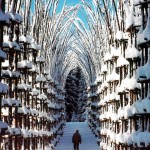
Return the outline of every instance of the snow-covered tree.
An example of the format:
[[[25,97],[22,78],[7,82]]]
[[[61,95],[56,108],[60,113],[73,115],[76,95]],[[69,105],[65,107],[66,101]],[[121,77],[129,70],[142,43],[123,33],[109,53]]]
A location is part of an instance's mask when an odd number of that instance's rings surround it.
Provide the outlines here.
[[[84,79],[82,74],[80,68],[76,68],[70,72],[67,78],[65,87],[66,91],[66,99],[65,97],[66,103],[66,109],[68,121],[80,121],[81,117],[81,116],[85,111],[86,100],[85,91],[86,87]],[[82,111],[81,109],[82,107]]]

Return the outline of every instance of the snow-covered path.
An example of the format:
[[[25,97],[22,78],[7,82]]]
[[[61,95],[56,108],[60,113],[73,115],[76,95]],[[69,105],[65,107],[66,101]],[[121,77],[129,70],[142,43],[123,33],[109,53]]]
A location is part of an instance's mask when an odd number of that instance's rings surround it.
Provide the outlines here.
[[[65,129],[64,130],[64,134],[62,138],[61,137],[60,141],[55,148],[55,150],[73,150],[72,137],[73,133],[77,130],[79,130],[80,135],[81,133],[82,140],[82,144],[80,144],[79,149],[80,150],[99,150],[99,148],[97,144],[96,143],[96,139],[95,137],[91,132],[86,122],[69,122],[71,123],[66,123]]]

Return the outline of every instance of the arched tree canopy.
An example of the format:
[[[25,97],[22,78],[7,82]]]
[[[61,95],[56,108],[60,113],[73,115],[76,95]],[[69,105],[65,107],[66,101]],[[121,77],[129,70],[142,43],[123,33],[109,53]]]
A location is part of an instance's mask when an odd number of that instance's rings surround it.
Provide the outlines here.
[[[109,49],[109,45],[113,45],[114,41],[114,32],[116,32],[116,28],[120,29],[120,23],[118,20],[119,16],[117,10],[119,11],[121,9],[116,9],[119,5],[119,1],[101,0],[94,0],[90,2],[86,0],[82,0],[79,4],[75,5],[67,5],[65,0],[61,11],[58,11],[60,3],[60,0],[34,0],[34,4],[32,0],[21,1],[23,0],[18,0],[17,7],[13,6],[14,0],[12,3],[12,7],[15,7],[17,12],[19,12],[23,17],[23,25],[21,33],[26,36],[30,35],[30,38],[32,42],[37,44],[41,50],[40,55],[46,57],[46,62],[45,66],[50,75],[53,80],[59,82],[63,86],[65,85],[65,81],[70,71],[78,66],[80,67],[85,77],[87,84],[94,82],[99,73],[101,69],[103,56],[105,52]],[[86,22],[79,17],[79,13],[85,17]]]

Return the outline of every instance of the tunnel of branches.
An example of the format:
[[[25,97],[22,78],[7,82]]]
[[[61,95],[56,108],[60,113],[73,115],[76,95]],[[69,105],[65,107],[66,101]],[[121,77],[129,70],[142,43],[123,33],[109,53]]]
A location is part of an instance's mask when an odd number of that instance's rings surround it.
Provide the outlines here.
[[[136,150],[134,149],[146,150],[150,150],[150,64],[150,0],[83,0],[79,3],[69,5],[66,0],[0,0],[0,111],[0,149],[31,150],[35,150],[54,149],[63,134],[63,130],[67,121],[82,121],[86,120],[88,125],[95,136],[100,149],[105,150]],[[62,7],[58,6],[63,2]]]

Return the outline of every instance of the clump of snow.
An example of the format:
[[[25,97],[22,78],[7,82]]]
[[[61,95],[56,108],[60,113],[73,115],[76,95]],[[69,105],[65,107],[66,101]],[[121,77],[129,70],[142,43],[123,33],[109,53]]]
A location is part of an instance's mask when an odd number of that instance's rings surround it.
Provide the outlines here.
[[[123,31],[119,31],[119,29],[116,34],[116,39],[120,40],[124,39],[123,34],[124,34]]]
[[[148,137],[150,137],[149,128],[149,120],[147,123],[147,129],[144,131],[142,131],[142,126],[140,123],[140,127],[137,131],[133,130],[131,136],[134,147],[136,147],[136,146],[140,148],[147,148],[150,142],[150,138]]]
[[[133,103],[132,108],[132,112],[133,114],[144,113],[144,108],[143,110],[144,106],[141,99],[140,99],[138,100],[137,101]]]
[[[31,43],[29,46],[30,50],[31,49],[37,50],[37,44],[35,43]]]
[[[39,71],[37,66],[34,64],[32,64],[32,68],[29,70],[32,72],[37,72],[38,74],[38,70]]]
[[[5,68],[9,67],[9,60],[4,60],[6,61],[2,62],[2,67],[7,67]]]
[[[103,90],[109,86],[109,85],[106,81],[104,82],[103,82],[101,86],[101,90],[99,91]]]
[[[19,15],[16,11],[15,16],[16,21],[20,23],[23,22],[23,18],[20,14]]]
[[[107,74],[106,81],[108,82],[112,82],[120,80],[119,79],[119,74],[116,73],[115,68],[114,68],[112,72],[109,76]]]
[[[112,58],[116,58],[119,57],[121,51],[120,48],[121,50],[120,46],[117,50],[115,47],[111,46],[111,54],[110,54]]]
[[[124,144],[125,143],[124,138],[124,137],[123,133],[119,132],[120,133],[116,134],[116,144],[121,144],[119,143]]]
[[[150,96],[148,95],[147,97],[143,99],[141,103],[143,107],[143,111],[144,110],[148,113],[150,113]]]
[[[118,112],[118,118],[123,118],[124,117],[124,113],[125,109],[124,107],[119,107]]]
[[[140,15],[138,16],[134,16],[134,26],[141,26],[142,24],[142,16]]]
[[[127,90],[131,90],[140,89],[141,87],[139,83],[137,83],[135,76],[133,76],[130,78],[129,79],[129,75],[124,79],[122,80],[121,84],[117,86],[117,91],[118,93],[122,92],[126,92]],[[129,83],[131,84],[128,84]]]
[[[8,69],[6,70],[2,70],[2,76],[16,77],[19,77],[20,76],[20,72],[16,71],[12,71]]]
[[[134,8],[133,10],[134,7],[132,3],[130,7],[127,2],[125,3],[123,4],[125,4],[126,16],[127,16],[126,21],[126,29],[128,29],[132,27],[133,26],[140,26],[142,23],[142,16],[140,15],[135,15],[134,10],[133,12]]]
[[[16,134],[14,135],[20,135],[21,133],[21,129],[19,128],[8,127],[8,131],[10,135]]]
[[[11,72],[8,68],[7,70],[2,70],[2,76],[6,75],[7,76],[12,77],[12,70]]]
[[[3,116],[9,116],[9,107],[3,107],[1,111]]]
[[[0,129],[7,129],[8,128],[8,124],[6,122],[0,121]]]
[[[49,74],[49,70],[48,69],[44,69],[44,74],[47,75]]]
[[[125,143],[129,146],[132,145],[132,139],[131,135],[129,131],[126,132],[122,134],[124,134],[124,139]]]
[[[141,87],[139,83],[137,83],[136,78],[134,75],[129,79],[131,80],[127,83],[130,83],[127,88],[127,89],[132,90],[136,89],[140,89]]]
[[[144,38],[146,41],[150,41],[150,4],[148,4],[148,10],[149,8],[148,13],[147,23],[145,28],[143,32],[144,36]]]
[[[99,74],[99,76],[97,76],[96,80],[97,84],[98,82],[102,82],[102,78]]]
[[[37,98],[41,100],[46,100],[47,98],[48,97],[44,94],[39,94]]]
[[[8,91],[8,85],[4,83],[0,83],[0,93],[7,93]],[[2,82],[3,82],[3,81],[2,80]]]
[[[140,58],[141,57],[141,53],[142,52],[138,51],[138,49],[133,45],[128,44],[128,46],[126,50],[125,51],[125,58],[129,59],[128,58],[134,59],[132,58]]]
[[[101,72],[107,72],[107,65],[103,65],[101,69]]]
[[[130,107],[130,100],[128,103],[124,108],[124,118],[127,119],[132,116],[133,116],[132,107],[131,105]]]
[[[12,98],[12,105],[19,106],[21,106],[21,100],[19,99]]]
[[[117,67],[121,67],[127,65],[129,65],[129,63],[121,54],[117,60]]]
[[[0,48],[0,57],[4,59],[8,58],[7,57],[6,53]]]
[[[27,60],[23,60],[17,63],[17,65],[18,68],[26,68],[31,69],[32,67],[32,63]]]
[[[12,101],[9,97],[8,99],[2,99],[2,104],[1,102],[2,106],[12,106]]]
[[[46,80],[46,79],[43,74],[40,75],[36,77],[36,82],[45,82]]]
[[[35,96],[36,96],[41,92],[39,90],[34,87],[32,90],[31,94]]]
[[[18,43],[14,41],[13,40],[13,44],[14,50],[20,51],[20,47]]]
[[[119,94],[118,96],[115,92],[113,92],[109,95],[109,99],[112,100],[120,100]]]
[[[144,38],[143,30],[143,26],[141,25],[139,32],[137,34],[137,45],[140,45],[145,43],[146,41]]]
[[[22,34],[19,38],[19,41],[22,42],[26,43],[27,42],[27,38],[23,35]]]
[[[9,36],[8,35],[4,35],[3,49],[4,48],[13,48],[15,50],[20,51],[20,48],[19,44],[15,41],[11,41],[9,40]],[[15,40],[14,38],[13,40]]]
[[[2,11],[2,9],[0,8],[0,23],[2,20],[3,22],[9,23],[9,16],[7,14]],[[1,2],[0,2],[1,3]],[[1,5],[1,4],[0,5]]]
[[[21,132],[24,138],[31,137],[31,132],[30,131],[25,129],[21,129]]]
[[[98,106],[104,106],[106,104],[104,99],[101,99],[99,103],[98,101]]]
[[[19,38],[19,42],[26,43],[30,44],[32,41],[32,37],[28,35],[27,36],[23,35],[22,34]]]
[[[146,64],[143,66],[139,67],[136,71],[136,76],[137,80],[142,81],[140,80],[145,80],[146,78],[146,80],[150,79],[150,68],[149,70],[150,66],[150,60],[148,60]]]
[[[40,57],[36,57],[36,61],[39,62],[45,62],[46,61],[44,57],[42,56],[38,56]]]
[[[18,113],[29,114],[30,112],[30,111],[27,107],[23,106],[25,107],[19,107],[18,109]]]
[[[132,112],[133,114],[144,113],[142,114],[146,113],[150,113],[150,101],[149,94],[147,97],[142,100],[140,99],[133,103],[132,108]]]
[[[104,57],[104,62],[107,61],[111,60],[111,56],[109,52],[107,52]]]
[[[139,5],[140,4],[140,0],[133,0],[134,5]]]
[[[39,115],[39,111],[35,109],[30,109],[31,114],[34,116],[38,116]]]
[[[31,85],[23,83],[25,82],[23,80],[22,83],[18,83],[18,87],[17,85],[18,89],[23,90],[29,90],[33,87]]]
[[[126,91],[128,88],[128,84],[130,80],[129,76],[128,76],[120,82],[122,83],[120,84],[118,84],[117,89],[118,94],[119,93],[122,92],[126,92]]]

